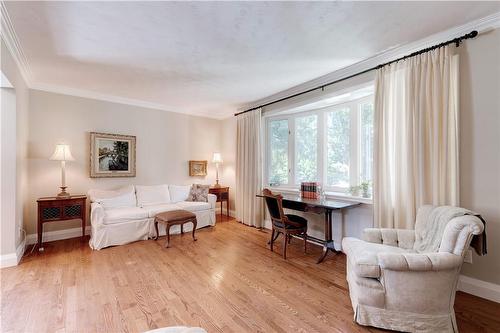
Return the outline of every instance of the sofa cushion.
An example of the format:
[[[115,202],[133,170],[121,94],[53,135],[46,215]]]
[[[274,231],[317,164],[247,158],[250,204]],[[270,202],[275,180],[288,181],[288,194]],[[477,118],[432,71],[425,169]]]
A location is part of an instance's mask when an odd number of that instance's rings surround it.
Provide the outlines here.
[[[103,224],[108,224],[106,225],[128,222],[148,218],[148,213],[146,210],[139,207],[121,207],[119,208],[105,209],[104,213],[105,212]]]
[[[182,209],[177,204],[173,204],[169,203],[171,204],[150,205],[142,207],[147,213],[149,217],[153,217],[157,214],[163,212],[169,211]]]
[[[188,199],[191,188],[190,184],[185,186],[173,185],[169,185],[170,201],[171,203],[175,203],[183,201],[185,201]]]
[[[359,277],[380,278],[380,268],[377,255],[380,253],[412,253],[413,251],[397,247],[385,245],[366,242],[355,238],[347,237],[342,240],[342,249],[347,256],[350,265],[352,265],[353,270]]]
[[[123,207],[136,207],[136,201],[135,190],[134,186],[127,186],[117,190],[100,190],[96,189],[87,191],[90,197],[91,202],[96,202],[101,204],[105,209]]]
[[[138,206],[142,207],[150,205],[155,205],[167,203],[170,203],[170,198],[168,185],[141,186],[136,186],[137,204]]]
[[[182,209],[192,212],[200,211],[205,210],[209,210],[211,207],[209,203],[207,202],[202,202],[192,201],[194,202],[186,201],[182,201],[184,202],[179,202],[175,204]]]

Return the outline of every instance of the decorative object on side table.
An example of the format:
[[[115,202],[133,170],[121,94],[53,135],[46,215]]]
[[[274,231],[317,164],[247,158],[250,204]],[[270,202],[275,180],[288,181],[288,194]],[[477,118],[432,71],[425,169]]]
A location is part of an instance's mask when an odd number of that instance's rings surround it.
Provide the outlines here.
[[[219,163],[220,165],[223,161],[220,153],[218,152],[214,152],[213,154],[212,163],[215,163],[216,167],[216,184],[212,187],[216,188],[220,188],[221,187],[219,183]]]
[[[71,153],[69,145],[65,144],[57,144],[54,152],[50,159],[51,160],[61,161],[61,192],[57,196],[60,198],[66,198],[71,195],[66,191],[67,185],[66,187],[65,167],[66,161],[75,161]]]
[[[216,202],[220,202],[221,204],[221,216],[223,213],[223,203],[225,200],[227,209],[226,212],[227,212],[227,216],[229,216],[229,187],[212,187],[209,189],[209,193],[212,194],[216,195],[217,199]]]
[[[90,135],[90,178],[107,177],[136,177],[136,136],[111,134],[91,132]]]
[[[207,174],[207,166],[208,162],[206,160],[202,161],[189,160],[189,176],[193,177],[194,176],[206,176]]]
[[[38,222],[37,226],[38,240],[38,245],[39,251],[43,251],[42,241],[43,231],[43,224],[49,222],[64,221],[77,219],[81,219],[82,223],[82,240],[85,235],[86,215],[86,202],[87,196],[83,195],[72,195],[74,196],[60,197],[42,197],[37,200],[38,206]]]

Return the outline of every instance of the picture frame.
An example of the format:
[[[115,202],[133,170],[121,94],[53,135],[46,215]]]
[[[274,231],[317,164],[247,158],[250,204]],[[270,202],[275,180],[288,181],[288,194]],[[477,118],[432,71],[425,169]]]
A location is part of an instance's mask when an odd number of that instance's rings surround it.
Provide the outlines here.
[[[209,163],[205,160],[201,161],[191,160],[189,162],[189,176],[193,177],[202,176],[206,176],[207,174],[207,163]]]
[[[90,178],[120,177],[136,177],[136,136],[94,132],[90,132]]]

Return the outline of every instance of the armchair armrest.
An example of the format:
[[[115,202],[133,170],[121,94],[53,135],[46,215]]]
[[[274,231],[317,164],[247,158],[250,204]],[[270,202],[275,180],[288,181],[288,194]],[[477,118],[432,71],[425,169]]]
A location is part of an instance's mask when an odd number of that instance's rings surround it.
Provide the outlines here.
[[[215,209],[217,198],[217,196],[213,194],[208,194],[208,202],[210,205],[211,209]]]
[[[381,244],[398,247],[406,249],[412,249],[415,241],[415,231],[406,229],[392,229],[366,228],[363,232],[363,240],[367,242]]]
[[[379,253],[378,256],[379,265],[382,270],[403,271],[436,271],[451,270],[457,268],[462,264],[463,258],[460,256],[449,253],[440,252],[436,253],[419,254],[413,253],[404,253],[400,254],[394,253]]]
[[[105,214],[103,206],[99,203],[95,202],[91,202],[91,215],[90,213],[91,220],[91,225],[96,227],[102,225],[103,223],[104,218]]]

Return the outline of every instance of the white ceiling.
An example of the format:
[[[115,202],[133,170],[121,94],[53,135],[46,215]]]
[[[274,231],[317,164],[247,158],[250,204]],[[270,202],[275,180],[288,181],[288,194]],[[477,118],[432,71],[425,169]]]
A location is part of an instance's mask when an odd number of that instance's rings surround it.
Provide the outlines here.
[[[158,106],[162,109],[217,118],[228,117],[243,105],[360,61],[389,48],[404,44],[499,11],[500,3],[454,2],[185,2],[7,2],[6,7],[22,48],[30,66],[32,86],[81,91],[103,96],[131,99]]]

